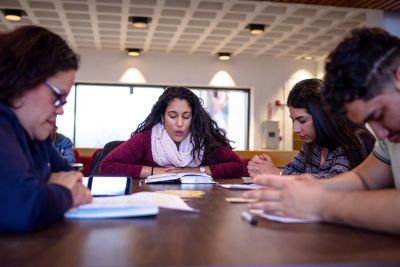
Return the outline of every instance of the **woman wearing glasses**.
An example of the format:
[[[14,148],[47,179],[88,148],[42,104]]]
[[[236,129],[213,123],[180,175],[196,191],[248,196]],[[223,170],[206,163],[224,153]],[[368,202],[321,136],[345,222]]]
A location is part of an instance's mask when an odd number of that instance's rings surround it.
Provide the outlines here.
[[[153,107],[151,112],[132,135],[130,139],[113,150],[103,161],[100,167],[100,173],[106,175],[127,175],[137,178],[144,178],[153,174],[191,172],[202,172],[217,178],[231,178],[243,176],[244,167],[240,158],[233,152],[225,133],[208,114],[202,106],[201,100],[192,92],[188,89],[183,87],[169,87],[163,93]]]
[[[22,232],[40,229],[49,225],[62,218],[64,213],[73,206],[91,201],[91,194],[81,183],[82,174],[78,172],[72,172],[71,166],[55,150],[49,137],[50,133],[55,127],[56,117],[63,114],[63,106],[66,102],[66,98],[75,80],[75,72],[78,67],[78,57],[68,46],[62,38],[43,28],[35,26],[25,26],[10,32],[0,34],[0,167],[0,213],[5,216],[0,216],[0,231],[17,231]]]

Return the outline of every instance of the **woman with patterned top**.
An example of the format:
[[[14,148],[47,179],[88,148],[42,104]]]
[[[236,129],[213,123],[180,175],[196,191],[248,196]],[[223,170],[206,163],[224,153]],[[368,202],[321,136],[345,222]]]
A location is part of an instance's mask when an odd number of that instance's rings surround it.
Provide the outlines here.
[[[233,150],[224,130],[219,127],[202,106],[202,100],[186,87],[169,87],[163,93],[153,107],[150,114],[138,127],[129,140],[120,145],[106,156],[100,166],[100,175],[127,175],[137,178],[144,178],[150,175],[166,173],[182,173],[186,172],[205,173],[217,178],[232,178],[242,176],[245,168],[240,158]]]
[[[277,168],[267,154],[259,155],[254,156],[247,166],[250,176],[253,177],[260,174],[272,174],[295,175],[307,173],[318,179],[328,178],[350,170],[355,167],[365,159],[372,150],[375,139],[371,133],[363,126],[356,125],[344,116],[340,115],[332,115],[325,107],[322,96],[325,85],[323,81],[318,79],[306,79],[296,84],[289,94],[287,102],[291,119],[292,119],[294,132],[298,134],[304,143],[298,155],[289,163],[282,170]]]

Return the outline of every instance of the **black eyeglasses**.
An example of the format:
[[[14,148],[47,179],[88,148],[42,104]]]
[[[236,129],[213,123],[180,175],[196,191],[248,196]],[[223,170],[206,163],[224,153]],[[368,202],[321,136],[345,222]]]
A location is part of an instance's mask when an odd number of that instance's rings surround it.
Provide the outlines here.
[[[54,94],[55,98],[54,102],[53,103],[54,107],[58,108],[66,104],[67,102],[65,98],[65,94],[58,88],[50,83],[51,82],[46,81],[45,84],[51,89],[53,94]]]

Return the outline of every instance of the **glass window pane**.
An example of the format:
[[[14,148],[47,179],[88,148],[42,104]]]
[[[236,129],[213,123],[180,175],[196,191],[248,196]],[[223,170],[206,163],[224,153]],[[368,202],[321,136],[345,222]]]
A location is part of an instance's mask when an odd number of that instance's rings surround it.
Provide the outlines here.
[[[126,85],[76,84],[76,92],[72,90],[64,109],[65,113],[58,121],[60,132],[74,139],[77,147],[94,148],[103,147],[107,142],[115,140],[127,140],[140,123],[148,116],[152,107],[164,90],[161,86],[154,87],[132,86]],[[226,130],[228,139],[235,142],[231,144],[235,149],[242,150],[248,149],[248,138],[249,116],[248,112],[249,90],[210,89],[194,88],[193,92],[204,101],[204,107],[221,128]]]
[[[234,142],[230,145],[238,150],[244,150],[248,148],[248,91],[238,90],[205,89],[203,90],[199,90],[198,96],[204,100],[204,106],[212,118],[217,122],[218,126],[226,131],[228,139]]]
[[[76,146],[94,148],[99,147],[103,147],[107,142],[115,140],[127,140],[140,122],[142,122],[150,112],[151,108],[163,90],[162,88],[140,87],[119,86],[99,85],[78,85],[76,96]]]

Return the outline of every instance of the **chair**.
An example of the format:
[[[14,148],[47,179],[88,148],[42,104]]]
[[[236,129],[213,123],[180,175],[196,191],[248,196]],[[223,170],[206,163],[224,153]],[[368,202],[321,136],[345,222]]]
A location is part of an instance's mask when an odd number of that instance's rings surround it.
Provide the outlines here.
[[[79,152],[76,148],[73,148],[74,155],[76,160],[74,161],[77,163],[81,163],[81,160]]]
[[[94,151],[90,157],[82,157],[82,159],[84,159],[82,163],[84,163],[84,168],[83,173],[85,177],[88,177],[93,170],[95,163],[100,155],[103,149],[102,148]]]
[[[90,173],[90,176],[98,175],[99,171],[99,168],[103,159],[113,150],[125,141],[111,141],[106,144],[103,149],[99,151],[99,153],[93,155],[92,165],[91,165],[89,173]]]

